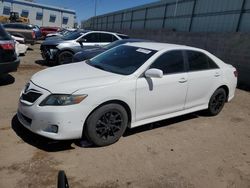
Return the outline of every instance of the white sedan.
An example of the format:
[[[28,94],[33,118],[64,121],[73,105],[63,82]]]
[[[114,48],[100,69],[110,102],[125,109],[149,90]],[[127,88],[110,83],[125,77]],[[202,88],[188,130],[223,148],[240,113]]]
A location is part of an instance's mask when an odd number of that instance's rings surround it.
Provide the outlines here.
[[[103,146],[111,144],[119,140],[127,127],[132,128],[145,124],[205,109],[209,115],[216,115],[222,110],[224,103],[230,101],[234,96],[237,80],[237,70],[232,66],[225,63],[207,51],[192,47],[161,43],[141,42],[122,45],[109,50],[87,61],[58,67],[49,68],[39,72],[34,75],[21,93],[17,116],[22,125],[35,133],[55,140],[76,139],[84,136],[97,146]]]

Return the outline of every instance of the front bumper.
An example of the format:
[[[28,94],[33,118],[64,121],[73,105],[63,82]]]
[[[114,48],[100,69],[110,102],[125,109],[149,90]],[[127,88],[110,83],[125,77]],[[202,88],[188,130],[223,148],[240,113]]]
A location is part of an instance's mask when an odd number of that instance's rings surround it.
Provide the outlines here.
[[[20,63],[20,59],[18,58],[14,61],[10,62],[0,63],[0,75],[9,73],[10,72],[18,71],[17,70],[17,69]]]
[[[41,49],[41,54],[44,60],[49,61],[56,61],[57,57],[57,54],[59,50],[55,48],[49,48],[45,46],[41,46],[40,51]]]
[[[44,94],[36,100],[33,104],[26,104],[20,100],[19,101],[18,110],[17,115],[18,119],[22,125],[31,131],[42,136],[52,139],[57,140],[78,139],[82,137],[83,126],[86,118],[92,109],[91,106],[79,104],[66,106],[38,106],[47,96],[51,94],[51,93],[43,89],[38,87],[31,83],[30,88],[38,90]],[[56,125],[58,128],[58,132],[56,133],[47,130],[52,126]]]

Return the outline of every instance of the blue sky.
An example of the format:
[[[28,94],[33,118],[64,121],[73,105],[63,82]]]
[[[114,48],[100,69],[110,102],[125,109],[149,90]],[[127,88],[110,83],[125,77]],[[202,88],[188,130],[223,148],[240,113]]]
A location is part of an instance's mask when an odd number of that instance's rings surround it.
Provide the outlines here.
[[[57,6],[65,8],[72,9],[76,11],[77,17],[78,22],[82,20],[86,20],[94,15],[94,5],[95,0],[35,0],[35,2],[48,5]],[[158,0],[97,0],[97,15],[101,15],[102,14],[119,10],[145,4],[157,1]]]

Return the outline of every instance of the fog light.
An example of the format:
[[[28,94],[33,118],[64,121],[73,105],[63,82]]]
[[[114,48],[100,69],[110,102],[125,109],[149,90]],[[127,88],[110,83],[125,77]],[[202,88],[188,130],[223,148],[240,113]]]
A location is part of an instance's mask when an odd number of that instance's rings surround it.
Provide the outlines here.
[[[50,125],[47,127],[46,128],[44,131],[54,133],[58,133],[58,126],[56,125]]]

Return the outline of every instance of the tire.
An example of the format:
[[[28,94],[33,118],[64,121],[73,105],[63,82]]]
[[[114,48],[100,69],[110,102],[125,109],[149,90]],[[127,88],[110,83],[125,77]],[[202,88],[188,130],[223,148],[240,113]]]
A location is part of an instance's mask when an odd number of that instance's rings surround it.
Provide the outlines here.
[[[222,88],[220,88],[216,90],[211,97],[209,103],[207,111],[208,115],[213,116],[215,116],[219,114],[223,107],[226,101],[226,96],[227,98],[226,91]]]
[[[58,180],[57,187],[60,188],[68,188],[69,187],[67,178],[64,171],[63,172],[62,170],[58,172]]]
[[[64,64],[72,63],[73,59],[73,55],[74,55],[72,52],[68,51],[65,51],[61,52],[58,56],[57,64],[61,65]]]
[[[121,105],[117,104],[108,104],[102,106],[94,111],[88,118],[86,122],[86,124],[84,128],[84,135],[86,136],[88,140],[97,146],[106,146],[114,143],[118,141],[125,131],[127,127],[128,123],[128,115],[125,109]]]

